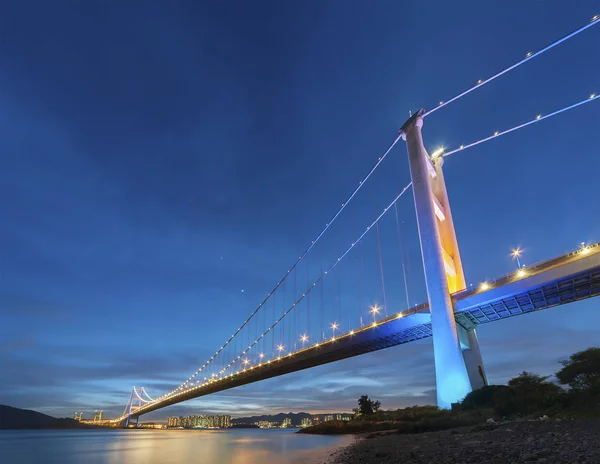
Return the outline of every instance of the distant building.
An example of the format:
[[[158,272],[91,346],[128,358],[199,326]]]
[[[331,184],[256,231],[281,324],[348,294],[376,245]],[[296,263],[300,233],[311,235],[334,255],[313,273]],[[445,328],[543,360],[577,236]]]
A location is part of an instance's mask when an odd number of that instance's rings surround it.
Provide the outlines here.
[[[168,428],[167,427],[167,426],[163,424],[151,423],[139,423],[138,428],[160,429]]]
[[[285,417],[283,421],[281,427],[282,428],[287,428],[291,427],[292,423],[290,418],[289,417]]]
[[[334,419],[333,415],[326,415],[324,418],[324,422],[330,421],[334,420]]]
[[[275,422],[265,421],[259,421],[254,424],[261,428],[274,428],[278,427],[279,424]]]
[[[313,423],[313,422],[310,418],[306,417],[307,418],[303,418],[301,422],[301,427],[307,427],[312,425]]]
[[[227,428],[231,427],[231,416],[227,415],[190,415],[192,416],[169,417],[168,422],[168,427],[200,428]]]
[[[336,416],[336,420],[340,421],[342,420],[342,416],[341,414],[337,414]]]

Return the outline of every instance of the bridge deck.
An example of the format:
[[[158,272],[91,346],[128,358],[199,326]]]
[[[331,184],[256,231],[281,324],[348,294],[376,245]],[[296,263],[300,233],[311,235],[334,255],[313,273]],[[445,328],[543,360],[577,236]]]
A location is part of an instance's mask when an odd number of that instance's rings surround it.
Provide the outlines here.
[[[453,295],[457,322],[467,328],[498,320],[600,295],[600,243],[526,268],[521,273],[514,273],[504,276],[476,289],[459,292]],[[432,335],[428,303],[381,320],[374,325],[367,326],[319,344],[316,344],[288,355],[181,392],[158,402],[147,404],[135,412],[137,416],[180,402],[293,372],[426,338]]]
[[[587,248],[546,261],[524,269],[522,277],[515,272],[488,283],[489,288],[464,291],[453,295],[456,313],[464,315],[473,326],[572,302],[600,295],[600,243]]]

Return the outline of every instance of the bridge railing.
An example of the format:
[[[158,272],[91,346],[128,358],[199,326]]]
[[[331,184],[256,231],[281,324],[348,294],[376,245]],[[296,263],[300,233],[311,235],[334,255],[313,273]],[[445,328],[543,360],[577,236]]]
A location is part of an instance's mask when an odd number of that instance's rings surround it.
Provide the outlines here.
[[[529,266],[524,266],[519,269],[487,281],[475,288],[470,288],[454,293],[453,297],[457,299],[461,299],[473,294],[483,292],[488,290],[492,287],[496,287],[499,283],[503,284],[513,280],[524,278],[541,271],[547,270],[565,261],[578,257],[582,257],[594,252],[600,252],[600,242],[598,242],[578,249],[569,253],[553,257]],[[521,277],[519,274],[521,271],[525,273]]]

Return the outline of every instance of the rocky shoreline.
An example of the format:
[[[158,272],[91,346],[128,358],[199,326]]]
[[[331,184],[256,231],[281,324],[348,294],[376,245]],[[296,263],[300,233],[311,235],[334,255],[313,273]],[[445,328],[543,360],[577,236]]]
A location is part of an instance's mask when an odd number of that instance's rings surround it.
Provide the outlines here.
[[[535,463],[544,464],[600,464],[600,419],[574,419],[572,420],[525,420],[491,423],[443,431],[418,434],[399,434],[392,432],[384,432],[367,435],[333,454],[328,464],[390,464],[394,463],[411,464],[466,464],[470,463],[509,464]]]

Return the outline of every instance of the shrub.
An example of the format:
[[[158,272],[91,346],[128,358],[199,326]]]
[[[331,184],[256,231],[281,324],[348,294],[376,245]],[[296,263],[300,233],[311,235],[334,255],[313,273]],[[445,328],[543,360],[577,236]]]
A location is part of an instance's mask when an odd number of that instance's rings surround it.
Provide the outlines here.
[[[510,389],[510,387],[503,385],[489,385],[473,391],[468,394],[463,400],[460,405],[460,409],[465,410],[469,410],[479,408],[494,408],[498,401],[496,397],[499,393]]]
[[[421,433],[445,430],[482,423],[485,419],[481,414],[476,411],[460,412],[441,410],[438,415],[423,418],[415,422],[405,422],[398,428],[396,433],[401,434]]]

